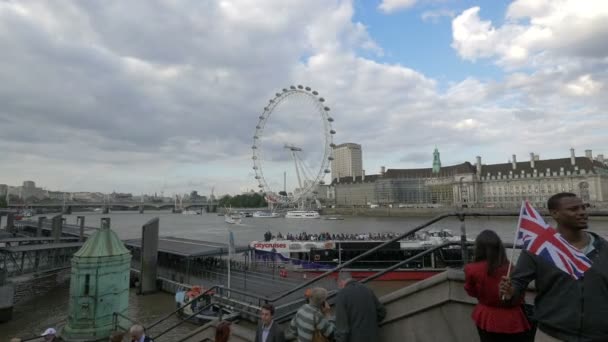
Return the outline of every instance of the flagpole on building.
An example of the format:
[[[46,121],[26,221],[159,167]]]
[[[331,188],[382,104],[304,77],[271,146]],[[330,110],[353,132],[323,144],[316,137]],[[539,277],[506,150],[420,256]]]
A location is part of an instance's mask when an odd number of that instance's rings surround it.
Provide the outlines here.
[[[509,259],[508,271],[507,272],[507,277],[509,277],[511,272],[514,255],[514,254],[516,247],[518,235],[520,229],[521,223],[522,214],[521,214],[525,204],[525,201],[522,201],[522,204],[520,208],[520,214],[518,219],[517,228],[515,234],[511,251],[511,255]]]

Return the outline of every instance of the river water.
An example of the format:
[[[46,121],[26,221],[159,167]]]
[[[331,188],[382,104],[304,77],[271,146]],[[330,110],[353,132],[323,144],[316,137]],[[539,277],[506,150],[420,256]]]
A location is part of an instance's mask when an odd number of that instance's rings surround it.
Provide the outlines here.
[[[401,233],[429,220],[429,217],[353,217],[345,216],[343,220],[303,220],[279,218],[244,218],[241,225],[229,225],[224,222],[224,217],[211,213],[200,215],[190,215],[174,214],[164,211],[148,211],[143,214],[135,212],[113,212],[108,215],[96,213],[77,213],[65,216],[68,224],[76,224],[76,215],[85,215],[86,226],[99,227],[101,217],[111,217],[111,228],[123,239],[140,238],[141,226],[151,219],[158,217],[160,221],[160,236],[171,236],[217,242],[228,242],[227,228],[232,229],[237,245],[244,245],[254,240],[262,240],[264,232],[269,231],[275,233],[297,233],[301,232],[314,233],[328,232],[333,233],[359,233],[394,232]],[[8,340],[10,336],[31,336],[39,333],[49,326],[61,325],[67,316],[68,290],[60,287],[46,296],[15,306],[15,317],[12,321],[0,325],[0,341]],[[129,316],[145,323],[149,323],[174,309],[173,295],[160,293],[149,296],[138,296],[131,292]],[[504,217],[500,218],[466,218],[466,232],[472,237],[484,229],[493,229],[506,241],[512,241],[517,221],[517,217]],[[440,229],[449,228],[457,235],[460,231],[460,222],[455,218],[448,218],[434,224],[431,228]],[[608,221],[604,218],[591,220],[590,229],[608,238]],[[373,284],[377,291],[382,294],[397,288],[402,284],[389,284],[383,285]],[[179,329],[182,332],[195,327],[187,324]]]

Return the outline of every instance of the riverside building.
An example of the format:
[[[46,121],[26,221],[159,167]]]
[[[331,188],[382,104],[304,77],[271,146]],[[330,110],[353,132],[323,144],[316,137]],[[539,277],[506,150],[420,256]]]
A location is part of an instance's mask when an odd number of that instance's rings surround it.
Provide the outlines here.
[[[468,162],[441,168],[439,153],[436,148],[433,154],[433,167],[417,169],[393,169],[383,170],[377,175],[336,178],[332,183],[336,206],[373,206],[410,207],[449,207],[518,208],[524,199],[528,199],[537,207],[545,207],[547,199],[553,194],[564,191],[573,192],[595,207],[608,207],[608,166],[601,154],[594,158],[590,149],[585,152],[585,156],[577,157],[575,151],[571,149],[569,158],[564,158],[541,160],[539,155],[531,153],[529,161],[518,162],[515,154],[508,163],[483,165],[481,157],[477,157],[475,165]]]
[[[334,147],[332,156],[333,158],[331,165],[332,180],[335,179],[345,177],[360,177],[363,175],[362,156],[362,152],[361,145],[353,143],[344,143]]]

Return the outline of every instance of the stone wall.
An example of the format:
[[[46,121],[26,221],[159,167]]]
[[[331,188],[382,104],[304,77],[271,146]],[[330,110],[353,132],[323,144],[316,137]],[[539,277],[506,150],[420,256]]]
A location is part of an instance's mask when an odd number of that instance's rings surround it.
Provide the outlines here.
[[[59,286],[66,286],[69,284],[70,274],[70,268],[66,268],[58,271],[54,271],[30,276],[15,278],[11,281],[15,285],[14,303],[16,304],[34,299],[45,294],[49,291]]]

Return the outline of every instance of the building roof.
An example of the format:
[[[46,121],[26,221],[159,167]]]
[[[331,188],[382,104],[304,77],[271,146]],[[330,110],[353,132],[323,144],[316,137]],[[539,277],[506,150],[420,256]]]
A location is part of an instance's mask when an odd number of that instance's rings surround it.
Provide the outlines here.
[[[448,177],[460,174],[475,173],[475,167],[469,162],[465,162],[460,164],[449,166],[441,167],[439,173],[433,173],[433,168],[407,169],[388,169],[385,174],[383,178],[425,178]]]
[[[56,249],[73,248],[82,246],[83,242],[72,242],[68,243],[58,243],[46,244],[26,245],[6,247],[0,247],[0,251],[5,251],[11,253],[21,252],[26,251],[35,251]]]
[[[361,145],[360,144],[352,143],[343,143],[334,147],[334,149],[338,148],[347,147],[361,149]]]
[[[131,252],[125,247],[123,242],[119,239],[115,232],[108,228],[101,228],[92,235],[87,240],[80,250],[75,253],[73,257],[84,258],[95,258],[117,256],[128,254]]]
[[[534,169],[533,169],[530,161],[520,162],[516,162],[516,168],[513,169],[512,163],[506,163],[486,165],[482,165],[481,172],[481,176],[486,176],[489,174],[492,176],[496,176],[499,172],[503,175],[507,175],[511,172],[514,174],[521,174],[523,170],[523,174],[533,174],[535,168],[540,173],[545,173],[548,168],[552,172],[560,172],[562,167],[565,172],[575,173],[575,166],[580,170],[585,170],[586,173],[597,173],[601,170],[608,173],[608,166],[598,161],[590,159],[586,157],[575,157],[575,165],[571,165],[571,158],[565,158],[541,160],[534,160]]]
[[[227,254],[228,248],[228,244],[222,243],[195,240],[173,237],[160,237],[158,243],[158,251],[170,254],[186,257],[197,257]],[[125,241],[125,244],[130,247],[141,248],[141,239],[133,239]],[[249,246],[236,246],[234,251],[239,252],[248,250]]]
[[[0,243],[30,242],[49,241],[53,241],[56,239],[53,237],[9,237],[5,238],[1,236],[0,237]],[[62,241],[77,241],[80,239],[77,237],[60,237],[59,240]]]

